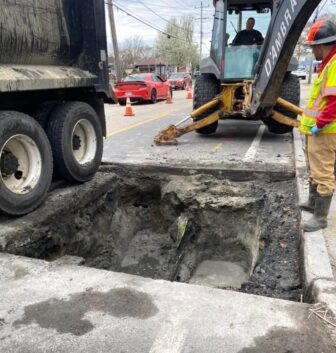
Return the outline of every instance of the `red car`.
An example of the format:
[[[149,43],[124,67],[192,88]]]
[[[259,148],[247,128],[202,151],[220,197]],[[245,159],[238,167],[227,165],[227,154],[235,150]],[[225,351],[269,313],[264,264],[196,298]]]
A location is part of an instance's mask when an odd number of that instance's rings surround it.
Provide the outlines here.
[[[189,87],[193,86],[192,85],[192,79],[190,75],[188,73],[184,72],[176,72],[178,73],[173,73],[169,76],[168,81],[172,87],[172,89],[186,89],[189,84]]]
[[[155,74],[149,73],[142,74],[135,74],[127,76],[122,82],[115,84],[114,89],[117,98],[120,105],[125,105],[128,96],[132,101],[149,101],[154,104],[160,99],[167,99],[169,92],[171,93],[171,87],[169,83],[165,81],[159,76]]]

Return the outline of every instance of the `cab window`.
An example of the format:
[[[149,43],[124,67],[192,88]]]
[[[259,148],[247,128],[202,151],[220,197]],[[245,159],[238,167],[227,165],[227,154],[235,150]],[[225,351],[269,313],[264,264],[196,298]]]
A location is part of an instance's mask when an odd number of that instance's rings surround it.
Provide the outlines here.
[[[234,39],[239,32],[246,29],[246,23],[249,18],[253,17],[255,20],[254,30],[259,31],[265,39],[271,17],[271,10],[266,8],[262,12],[250,11],[240,11],[242,12],[227,11],[227,22],[226,35],[227,39],[226,43],[224,65],[224,73],[223,77],[228,80],[233,79],[252,79],[255,75],[256,70],[256,65],[260,56],[261,46],[256,44],[252,45],[232,45]]]
[[[212,40],[211,51],[210,55],[220,69],[223,65],[222,57],[223,55],[223,39],[222,41],[223,35],[221,34],[225,33],[225,22],[224,1],[217,1],[216,4],[215,11],[214,24],[212,36]]]

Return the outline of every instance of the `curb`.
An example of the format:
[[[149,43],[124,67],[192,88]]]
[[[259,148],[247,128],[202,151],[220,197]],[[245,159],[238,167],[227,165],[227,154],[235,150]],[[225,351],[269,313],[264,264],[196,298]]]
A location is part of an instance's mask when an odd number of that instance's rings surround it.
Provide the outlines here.
[[[301,252],[303,275],[305,296],[312,299],[315,302],[323,302],[331,309],[336,317],[336,291],[330,295],[330,287],[336,288],[336,283],[334,278],[326,242],[323,229],[316,232],[305,233],[301,228]],[[298,194],[298,203],[308,198],[308,175],[304,152],[304,137],[296,128],[293,132],[293,136],[295,159],[296,178]],[[303,211],[301,213],[301,224],[312,215]]]

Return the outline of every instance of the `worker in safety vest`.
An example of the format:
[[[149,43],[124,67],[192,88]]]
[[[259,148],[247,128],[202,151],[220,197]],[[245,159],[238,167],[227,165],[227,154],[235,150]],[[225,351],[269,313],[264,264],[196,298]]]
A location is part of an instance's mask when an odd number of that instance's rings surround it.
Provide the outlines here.
[[[300,131],[307,135],[306,153],[309,169],[309,178],[310,184],[308,201],[300,205],[302,209],[314,213],[313,217],[304,223],[303,227],[306,232],[316,231],[327,227],[327,219],[333,194],[335,187],[335,174],[334,170],[335,166],[336,142],[336,25],[330,21],[326,20],[318,20],[310,29],[306,43],[311,47],[317,60],[322,60],[322,63],[319,74],[313,85],[308,103],[301,118]]]

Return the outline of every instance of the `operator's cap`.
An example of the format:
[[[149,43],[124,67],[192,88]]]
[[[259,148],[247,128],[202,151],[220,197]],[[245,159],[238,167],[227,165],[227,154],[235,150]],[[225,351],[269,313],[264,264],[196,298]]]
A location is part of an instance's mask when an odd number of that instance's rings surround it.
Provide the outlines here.
[[[325,20],[320,20],[314,23],[310,29],[305,43],[307,45],[313,46],[315,45],[326,44],[335,42],[336,44],[336,26],[332,21],[328,20],[323,19]]]

